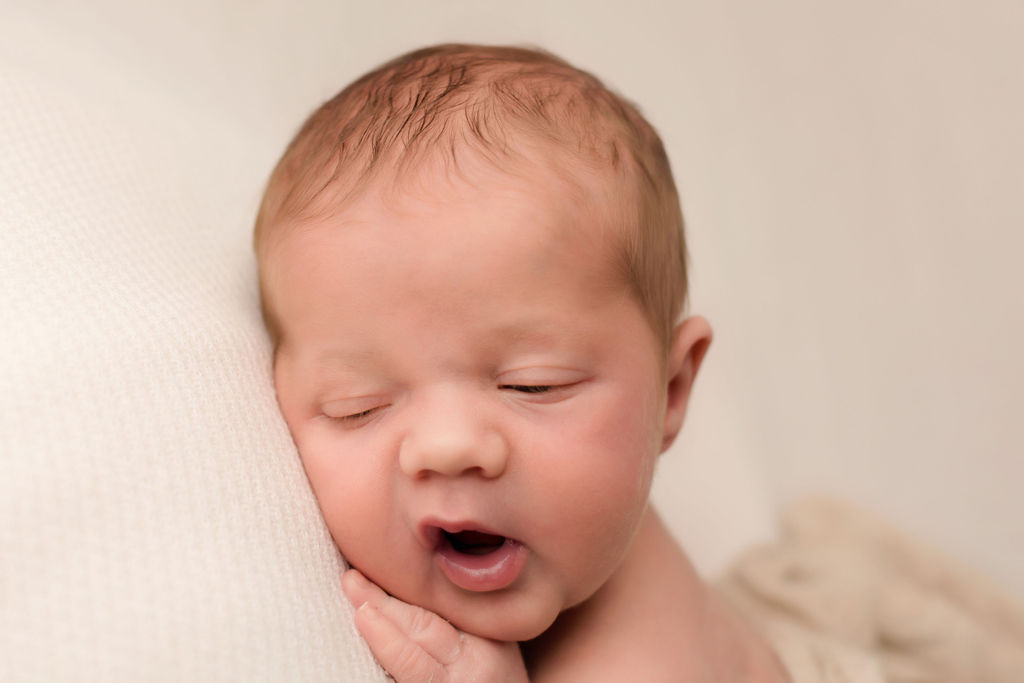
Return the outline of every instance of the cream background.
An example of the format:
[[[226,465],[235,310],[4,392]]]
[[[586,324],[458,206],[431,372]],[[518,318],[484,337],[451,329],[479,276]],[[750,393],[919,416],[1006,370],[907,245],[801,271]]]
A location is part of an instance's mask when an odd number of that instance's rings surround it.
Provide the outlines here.
[[[1024,594],[1024,429],[1018,416],[1024,411],[1024,323],[1018,257],[1024,250],[1024,72],[1021,68],[1024,6],[1014,0],[822,3],[809,0],[697,2],[486,2],[284,3],[178,2],[171,8],[107,0],[84,7],[75,2],[47,11],[72,48],[90,51],[101,34],[106,58],[131,71],[139,86],[166,89],[201,106],[225,106],[253,140],[253,188],[303,115],[349,79],[401,50],[436,41],[526,42],[542,45],[597,73],[640,105],[664,134],[684,198],[694,271],[692,309],[709,316],[717,332],[690,426],[689,453],[673,453],[673,460],[750,455],[764,472],[767,489],[750,482],[748,494],[778,501],[806,491],[833,490],[864,503],[977,564]],[[660,481],[663,499],[675,487],[704,496],[700,486]],[[675,461],[664,469],[672,476],[698,476]]]
[[[682,191],[693,261],[693,309],[709,316],[717,333],[684,438],[663,461],[655,497],[704,571],[717,571],[740,548],[772,533],[768,508],[803,492],[832,491],[851,497],[983,569],[1024,597],[1024,434],[1021,427],[1024,325],[1016,260],[1022,249],[1024,151],[1023,5],[1015,2],[646,2],[327,2],[305,3],[184,0],[163,6],[119,0],[29,3],[0,0],[0,55],[13,58],[16,73],[44,74],[46,115],[0,107],[0,122],[47,152],[70,144],[67,156],[34,156],[27,167],[3,148],[0,179],[17,193],[0,207],[5,239],[41,247],[0,257],[5,352],[37,352],[36,362],[5,364],[0,379],[8,404],[0,446],[0,672],[15,681],[19,663],[37,656],[42,631],[68,646],[61,672],[98,660],[102,679],[138,679],[140,670],[226,680],[260,670],[267,681],[305,660],[304,680],[336,678],[335,663],[311,656],[339,641],[369,681],[373,673],[340,612],[317,603],[334,589],[332,560],[280,423],[260,423],[241,439],[206,440],[229,418],[243,423],[251,408],[272,415],[254,317],[246,234],[266,173],[305,113],[351,78],[400,51],[442,40],[538,43],[595,72],[637,102],[664,134]],[[67,337],[47,337],[77,310],[14,325],[37,302],[91,305],[106,282],[145,284],[111,299],[126,311],[188,311],[208,297],[216,304],[203,314],[216,344],[188,346],[196,356],[165,357],[165,339],[196,344],[183,323],[148,316],[113,345],[102,339],[109,309]],[[128,416],[154,386],[184,402],[160,420],[134,422],[121,441],[134,449],[130,459],[104,463],[99,432],[61,435],[53,422],[86,427],[113,410]],[[192,404],[181,367],[212,376],[234,359],[222,349],[241,349],[251,373]],[[124,232],[152,215],[167,225],[143,260],[122,248]],[[43,279],[54,252],[71,262],[97,257],[102,270],[63,270],[70,283]],[[91,381],[89,393],[64,392],[37,379],[57,379],[65,364]],[[253,645],[279,638],[277,631],[326,635],[247,656]],[[156,584],[174,610],[151,614],[152,577],[169,568],[178,573]],[[274,448],[280,457],[240,467],[227,454]],[[192,661],[179,661],[200,636],[212,644]],[[186,455],[199,447],[224,456],[195,465]],[[79,212],[101,190],[106,203],[95,217]],[[41,240],[51,223],[70,227],[52,244]],[[159,384],[116,376],[130,369],[150,373]],[[141,346],[163,363],[155,369],[134,356]],[[61,121],[82,124],[80,134],[52,133]],[[33,221],[14,222],[11,211],[27,208]],[[163,296],[164,287],[187,281],[185,290]],[[58,171],[83,168],[91,175],[64,177]],[[165,437],[180,438],[180,462]],[[76,232],[90,218],[97,234]],[[210,292],[186,279],[199,274]]]

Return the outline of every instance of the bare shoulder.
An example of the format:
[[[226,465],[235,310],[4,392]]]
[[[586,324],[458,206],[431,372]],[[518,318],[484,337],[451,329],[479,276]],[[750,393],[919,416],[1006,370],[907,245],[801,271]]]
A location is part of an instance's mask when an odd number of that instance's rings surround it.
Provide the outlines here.
[[[653,511],[649,511],[622,567],[589,601],[561,615],[555,625],[535,642],[524,645],[533,682],[644,680],[653,682],[704,681],[773,681],[786,679],[755,675],[763,659],[769,666],[773,656],[700,579],[688,559]]]

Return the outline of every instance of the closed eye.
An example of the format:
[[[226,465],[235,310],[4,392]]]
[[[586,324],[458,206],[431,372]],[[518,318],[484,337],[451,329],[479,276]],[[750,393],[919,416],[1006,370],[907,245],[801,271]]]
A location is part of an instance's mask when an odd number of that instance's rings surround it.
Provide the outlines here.
[[[333,422],[347,426],[358,426],[367,421],[378,413],[383,406],[378,406],[353,413],[341,415],[332,414],[328,413],[324,413],[327,418]]]
[[[373,413],[376,408],[372,408],[360,412],[347,415],[341,416],[335,418],[343,421],[347,421],[356,420],[361,418],[366,417]]]
[[[557,388],[553,385],[501,385],[501,389],[506,389],[522,393],[535,394],[545,393]]]

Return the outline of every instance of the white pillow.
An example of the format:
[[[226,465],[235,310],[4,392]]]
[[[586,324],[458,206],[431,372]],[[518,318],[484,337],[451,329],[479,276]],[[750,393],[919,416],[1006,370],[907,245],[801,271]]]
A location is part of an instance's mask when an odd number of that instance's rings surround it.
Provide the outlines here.
[[[383,676],[353,628],[338,582],[341,567],[273,398],[266,341],[258,318],[248,220],[265,166],[256,170],[245,140],[215,116],[177,104],[172,94],[149,90],[94,54],[68,54],[37,25],[4,26],[0,39],[0,364],[0,681],[383,681]]]

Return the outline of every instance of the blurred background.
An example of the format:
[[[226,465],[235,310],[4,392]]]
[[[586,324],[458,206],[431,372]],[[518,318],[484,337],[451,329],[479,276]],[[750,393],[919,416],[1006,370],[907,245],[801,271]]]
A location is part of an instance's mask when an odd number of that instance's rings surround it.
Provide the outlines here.
[[[741,545],[772,533],[766,510],[805,493],[830,493],[852,499],[981,569],[1024,597],[1024,313],[1020,264],[1024,246],[1024,5],[1016,0],[863,0],[856,2],[713,0],[606,2],[474,1],[392,2],[178,1],[166,4],[106,0],[22,4],[2,0],[2,31],[19,36],[17,58],[41,70],[78,71],[91,90],[128,108],[140,92],[179,115],[184,127],[193,116],[216,122],[245,158],[227,161],[181,145],[176,152],[196,158],[195,173],[181,182],[198,186],[209,176],[242,170],[234,230],[247,231],[266,176],[295,129],[310,110],[356,76],[403,51],[444,40],[540,45],[593,72],[640,106],[664,137],[682,194],[692,261],[691,311],[708,316],[716,333],[683,439],[664,458],[654,494],[683,542],[703,544],[702,569],[715,572]]]

